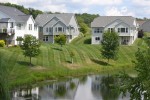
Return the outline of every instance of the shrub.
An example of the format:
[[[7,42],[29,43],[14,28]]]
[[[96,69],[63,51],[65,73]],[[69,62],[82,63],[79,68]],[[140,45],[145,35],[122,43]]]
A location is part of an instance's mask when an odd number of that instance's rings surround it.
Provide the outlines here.
[[[61,46],[66,44],[67,39],[65,35],[63,34],[59,34],[61,35],[55,36],[55,42],[61,45]]]
[[[0,47],[4,47],[5,45],[5,41],[4,40],[0,40]]]

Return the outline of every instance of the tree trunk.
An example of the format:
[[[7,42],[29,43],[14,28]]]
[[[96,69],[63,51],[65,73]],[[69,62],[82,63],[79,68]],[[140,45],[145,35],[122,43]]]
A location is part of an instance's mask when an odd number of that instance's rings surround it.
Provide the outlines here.
[[[30,67],[32,65],[31,62],[31,56],[30,59]]]
[[[108,64],[109,62],[109,57],[108,59]]]
[[[71,62],[73,65],[73,58],[71,58]]]

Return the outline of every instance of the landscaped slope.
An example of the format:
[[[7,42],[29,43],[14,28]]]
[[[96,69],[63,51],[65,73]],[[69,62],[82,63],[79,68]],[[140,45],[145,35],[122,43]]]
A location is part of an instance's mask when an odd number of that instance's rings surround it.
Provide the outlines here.
[[[116,70],[118,71],[124,69],[128,69],[132,68],[133,64],[132,65],[132,60],[134,60],[134,55],[137,50],[139,46],[135,45],[131,46],[120,46],[119,54],[118,55],[118,59],[115,61],[110,61],[109,65],[107,67],[106,64],[107,60],[105,60],[101,57],[100,50],[100,45],[96,45],[86,44],[86,45],[83,43],[88,43],[84,41],[89,41],[89,36],[87,37],[82,37],[78,38],[75,40],[70,44],[66,44],[65,46],[61,47],[60,45],[54,44],[44,44],[40,47],[41,51],[41,54],[37,57],[32,59],[32,63],[34,66],[32,67],[28,66],[29,58],[24,56],[22,53],[21,49],[19,47],[1,48],[0,49],[0,53],[3,54],[3,61],[5,61],[7,66],[9,70],[9,79],[11,85],[15,85],[20,84],[34,82],[41,80],[41,81],[47,79],[54,79],[67,76],[73,76],[87,74],[87,73],[104,72],[102,71],[112,72]],[[71,62],[70,52],[74,52],[75,54],[74,58],[74,62],[72,65]]]

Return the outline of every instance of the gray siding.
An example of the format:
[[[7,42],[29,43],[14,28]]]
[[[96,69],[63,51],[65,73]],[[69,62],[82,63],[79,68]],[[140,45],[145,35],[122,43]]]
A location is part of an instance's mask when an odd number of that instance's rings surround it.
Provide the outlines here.
[[[150,32],[150,20],[144,23],[143,24],[141,27],[141,30],[142,28],[144,32]]]

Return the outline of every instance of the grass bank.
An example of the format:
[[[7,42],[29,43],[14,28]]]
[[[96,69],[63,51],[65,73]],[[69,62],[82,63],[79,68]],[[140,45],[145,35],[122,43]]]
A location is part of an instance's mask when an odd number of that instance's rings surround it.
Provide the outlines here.
[[[115,61],[110,61],[109,65],[106,66],[106,64],[105,60],[101,57],[100,50],[100,45],[91,45],[90,42],[90,36],[88,35],[89,36],[76,38],[73,42],[62,47],[56,44],[44,44],[40,47],[41,51],[40,55],[34,58],[32,58],[32,63],[34,66],[32,67],[28,66],[29,59],[28,57],[24,57],[20,48],[19,47],[1,48],[0,49],[0,53],[2,54],[2,58],[1,60],[5,62],[5,65],[9,71],[9,78],[8,82],[11,87],[27,84],[31,84],[39,81],[48,80],[55,80],[61,78],[67,77],[78,76],[87,74],[104,73],[114,73],[118,72],[122,70],[131,71],[133,70],[133,67],[132,60],[134,60],[134,55],[138,48],[140,47],[144,47],[145,45],[143,42],[143,40],[139,39],[136,41],[134,45],[128,46],[120,46],[119,54],[118,55],[118,59]],[[74,59],[74,63],[72,64],[70,63],[71,59],[70,54],[73,51],[75,54]]]

